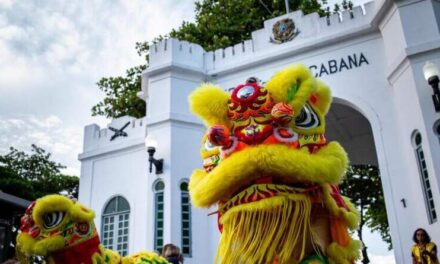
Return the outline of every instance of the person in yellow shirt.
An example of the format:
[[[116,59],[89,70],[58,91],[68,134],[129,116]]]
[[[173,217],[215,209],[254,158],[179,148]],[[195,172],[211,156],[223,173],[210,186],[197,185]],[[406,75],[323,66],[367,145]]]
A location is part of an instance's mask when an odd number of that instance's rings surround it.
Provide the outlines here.
[[[413,241],[416,243],[412,247],[412,254],[413,264],[440,264],[437,256],[437,248],[435,243],[431,242],[431,238],[425,230],[421,228],[417,228],[413,235]]]

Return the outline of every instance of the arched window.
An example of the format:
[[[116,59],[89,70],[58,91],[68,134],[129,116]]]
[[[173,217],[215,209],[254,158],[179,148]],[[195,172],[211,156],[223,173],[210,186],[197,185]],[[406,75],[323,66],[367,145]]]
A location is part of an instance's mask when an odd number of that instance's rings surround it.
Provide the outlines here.
[[[128,251],[129,218],[130,212],[130,208],[129,204],[127,200],[121,196],[118,196],[113,198],[109,201],[105,207],[102,217],[102,242],[105,247],[111,249],[116,250],[123,256],[127,255]]]
[[[191,207],[188,190],[188,183],[183,181],[180,185],[181,195],[181,225],[182,251],[183,255],[187,256],[191,256]]]
[[[432,192],[432,188],[429,179],[429,175],[422,146],[422,137],[420,132],[416,131],[413,135],[412,140],[413,146],[415,150],[417,160],[421,178],[421,183],[424,195],[427,211],[428,209],[428,218],[430,224],[437,221],[437,217],[435,207],[434,200]]]
[[[164,217],[164,192],[165,184],[161,181],[157,181],[154,186],[155,198],[154,196],[155,211],[155,215],[154,238],[154,249],[159,252],[160,252],[162,251],[163,243]]]

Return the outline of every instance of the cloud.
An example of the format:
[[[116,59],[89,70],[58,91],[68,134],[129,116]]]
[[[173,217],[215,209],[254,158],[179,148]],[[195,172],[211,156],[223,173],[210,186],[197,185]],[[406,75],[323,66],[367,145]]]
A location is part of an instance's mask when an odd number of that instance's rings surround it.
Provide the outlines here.
[[[159,35],[168,33],[173,27],[178,27],[184,19],[191,20],[192,16],[193,2],[189,1],[183,4],[177,1],[147,1],[143,0],[127,1],[87,1],[14,1],[5,5],[10,7],[0,10],[0,17],[4,17],[0,31],[0,46],[5,54],[5,48],[13,62],[19,62],[19,69],[24,71],[37,67],[62,67],[66,70],[79,72],[83,70],[115,73],[132,65],[142,63],[142,59],[137,57],[134,50],[134,45],[136,41],[150,40]],[[11,63],[3,60],[2,67],[6,67]],[[101,67],[93,69],[96,64]]]
[[[120,0],[36,1],[0,0],[0,131],[3,135],[0,139],[0,151],[5,152],[11,146],[21,149],[29,149],[32,142],[51,152],[56,160],[68,166],[69,171],[79,175],[79,164],[76,156],[81,152],[83,127],[93,122],[105,126],[107,122],[104,118],[91,118],[91,107],[104,97],[95,84],[101,77],[123,75],[128,68],[144,63],[143,59],[137,55],[134,46],[137,41],[152,40],[155,36],[167,34],[172,28],[177,28],[185,20],[193,20],[194,1],[166,0],[162,1],[144,0]]]
[[[183,20],[192,20],[194,15],[193,10],[194,6],[193,1],[179,1],[175,0],[155,1],[150,0],[114,1],[97,0],[93,1],[21,1],[17,0],[4,2],[0,12],[0,114],[14,113],[27,114],[34,112],[46,116],[56,111],[60,118],[66,122],[66,118],[75,121],[79,119],[89,120],[90,108],[104,97],[95,84],[101,77],[123,75],[128,68],[144,63],[143,59],[137,55],[134,46],[137,41],[151,40],[160,34],[164,35],[181,24]],[[46,104],[49,97],[52,99],[50,104]],[[81,105],[80,111],[76,108]]]
[[[28,152],[31,148],[31,144],[35,144],[40,147],[53,154],[51,159],[67,166],[66,171],[79,176],[78,162],[70,156],[75,155],[81,151],[82,144],[82,137],[81,132],[74,128],[66,126],[58,116],[52,115],[42,119],[37,118],[34,116],[21,116],[13,118],[5,118],[0,115],[0,134],[8,137],[0,137],[0,153],[3,154],[7,153],[11,147]]]

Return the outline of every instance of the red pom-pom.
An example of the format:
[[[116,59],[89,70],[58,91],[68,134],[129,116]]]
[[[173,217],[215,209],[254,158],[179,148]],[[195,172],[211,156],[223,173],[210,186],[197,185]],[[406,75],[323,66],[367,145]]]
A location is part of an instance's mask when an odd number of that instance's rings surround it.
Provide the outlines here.
[[[271,111],[271,113],[273,120],[281,124],[286,124],[292,120],[294,113],[294,112],[292,108],[289,104],[282,102],[281,102],[274,105]]]
[[[315,104],[317,101],[317,96],[316,95],[312,95],[310,98],[310,101],[313,103],[311,104]]]

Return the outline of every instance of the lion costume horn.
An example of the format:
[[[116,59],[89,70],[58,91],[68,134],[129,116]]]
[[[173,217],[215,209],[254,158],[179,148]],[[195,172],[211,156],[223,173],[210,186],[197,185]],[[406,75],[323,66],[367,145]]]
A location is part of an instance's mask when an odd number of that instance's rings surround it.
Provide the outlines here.
[[[327,142],[325,135],[325,118],[331,103],[330,90],[325,84],[315,79],[307,68],[301,65],[287,68],[277,73],[264,87],[254,78],[248,79],[246,83],[238,86],[229,94],[213,84],[204,84],[193,92],[189,98],[191,110],[203,120],[208,127],[202,142],[201,154],[204,168],[194,170],[189,187],[193,204],[200,207],[208,207],[217,203],[219,228],[222,233],[219,244],[215,263],[230,264],[253,263],[265,264],[324,263],[352,264],[359,256],[360,243],[351,239],[346,228],[356,228],[358,220],[358,214],[349,200],[341,196],[337,185],[344,174],[348,163],[348,158],[343,148],[336,142]]]

